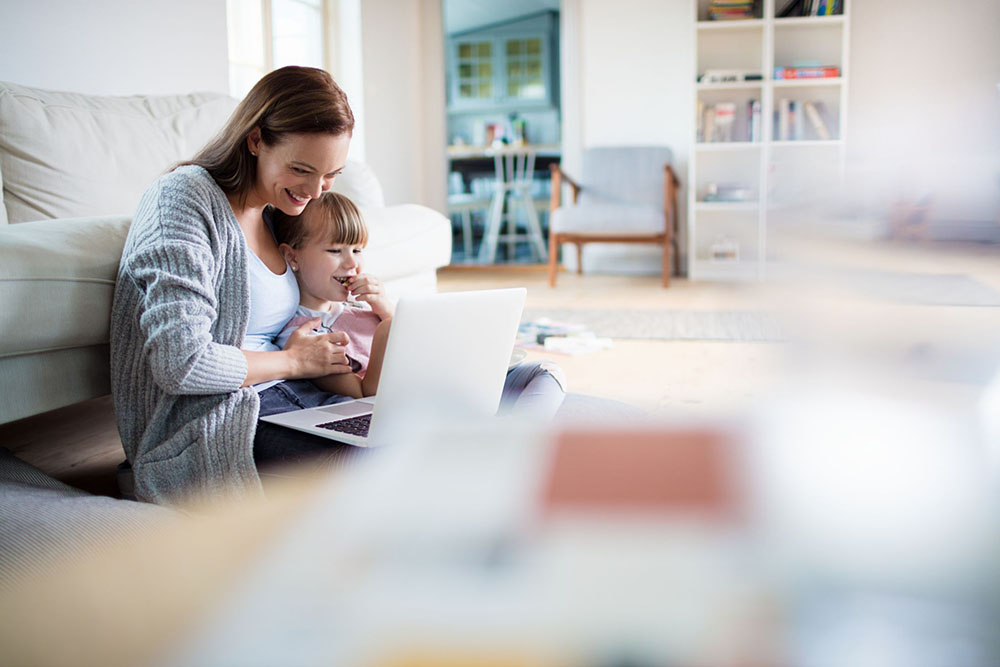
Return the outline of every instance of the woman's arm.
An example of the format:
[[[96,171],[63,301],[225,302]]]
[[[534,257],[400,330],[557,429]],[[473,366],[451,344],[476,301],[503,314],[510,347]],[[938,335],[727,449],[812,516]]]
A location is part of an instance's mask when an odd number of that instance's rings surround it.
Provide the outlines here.
[[[293,332],[282,350],[278,351],[253,351],[241,350],[247,361],[247,373],[242,385],[244,387],[272,380],[320,378],[329,375],[352,374],[345,349],[348,339],[347,333],[339,332],[316,335],[311,334],[312,329],[320,323],[320,317],[306,322]]]

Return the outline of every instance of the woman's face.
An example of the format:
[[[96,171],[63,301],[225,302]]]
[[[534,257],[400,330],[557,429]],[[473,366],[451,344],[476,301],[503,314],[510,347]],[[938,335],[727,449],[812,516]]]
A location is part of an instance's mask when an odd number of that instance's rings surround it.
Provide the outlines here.
[[[301,213],[310,199],[315,198],[331,187],[335,178],[344,169],[350,142],[350,134],[289,134],[276,144],[268,147],[261,139],[259,130],[255,129],[248,137],[248,143],[251,153],[256,153],[258,160],[256,182],[247,203],[260,206],[270,204],[289,215],[295,216]]]

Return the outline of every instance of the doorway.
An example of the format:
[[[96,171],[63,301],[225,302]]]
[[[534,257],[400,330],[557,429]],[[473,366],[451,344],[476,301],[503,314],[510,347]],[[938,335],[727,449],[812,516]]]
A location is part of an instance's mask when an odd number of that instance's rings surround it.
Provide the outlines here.
[[[442,0],[445,45],[448,185],[448,208],[453,230],[452,265],[524,265],[544,262],[547,250],[550,189],[549,165],[560,161],[562,116],[560,106],[560,0],[511,0],[502,4],[484,0]]]

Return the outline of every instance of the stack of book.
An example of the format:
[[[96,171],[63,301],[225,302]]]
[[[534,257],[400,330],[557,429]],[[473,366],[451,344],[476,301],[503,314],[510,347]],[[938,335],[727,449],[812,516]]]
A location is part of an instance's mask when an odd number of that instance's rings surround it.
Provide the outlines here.
[[[754,18],[754,0],[710,0],[708,11],[708,20],[737,20]]]
[[[774,70],[774,79],[803,79],[826,78],[835,78],[841,75],[840,68],[835,66],[805,66],[783,67],[778,66]]]
[[[827,114],[822,102],[809,100],[801,101],[782,98],[778,103],[775,113],[775,128],[774,135],[776,139],[784,141],[794,141],[808,139],[829,140],[833,137],[825,118]]]

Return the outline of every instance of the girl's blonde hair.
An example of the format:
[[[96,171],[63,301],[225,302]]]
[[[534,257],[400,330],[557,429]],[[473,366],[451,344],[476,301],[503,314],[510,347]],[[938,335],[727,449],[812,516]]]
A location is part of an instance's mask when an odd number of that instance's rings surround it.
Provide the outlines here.
[[[272,209],[271,215],[277,242],[286,244],[295,249],[299,249],[308,241],[319,238],[331,244],[366,245],[368,241],[368,231],[359,209],[347,196],[328,190],[309,202],[303,212],[298,216],[291,216],[277,209]]]
[[[307,67],[289,66],[272,71],[260,79],[238,106],[219,134],[192,159],[179,165],[197,165],[206,169],[224,192],[237,195],[242,202],[254,185],[257,172],[257,161],[249,152],[247,137],[254,128],[260,128],[261,139],[266,146],[275,146],[289,134],[313,134],[328,133],[336,136],[353,133],[354,117],[345,94],[325,70]]]

